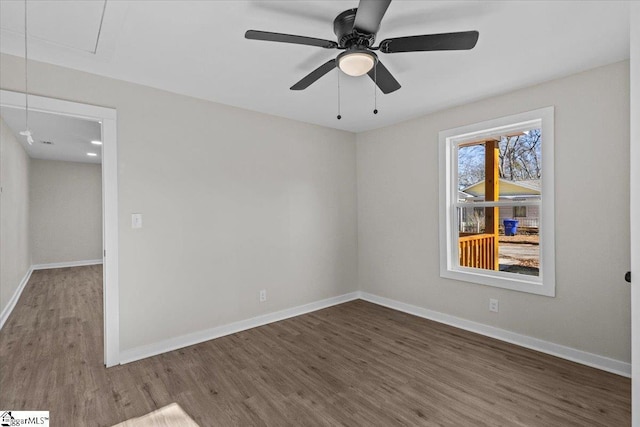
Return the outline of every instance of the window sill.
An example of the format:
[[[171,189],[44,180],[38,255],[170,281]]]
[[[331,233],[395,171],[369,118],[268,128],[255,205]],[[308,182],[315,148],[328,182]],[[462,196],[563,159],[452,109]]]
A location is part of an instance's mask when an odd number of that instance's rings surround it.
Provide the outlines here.
[[[540,277],[531,276],[533,280],[526,280],[526,277],[521,278],[519,274],[517,278],[514,278],[512,273],[506,273],[491,271],[491,274],[484,273],[485,270],[469,268],[462,268],[459,270],[445,269],[440,271],[440,276],[444,278],[468,282],[477,284],[522,292],[549,297],[555,297],[555,285],[552,283],[545,283]]]

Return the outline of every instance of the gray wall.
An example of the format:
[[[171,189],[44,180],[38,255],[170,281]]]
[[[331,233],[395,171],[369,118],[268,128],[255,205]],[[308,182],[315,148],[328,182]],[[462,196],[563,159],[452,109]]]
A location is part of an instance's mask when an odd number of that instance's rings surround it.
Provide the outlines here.
[[[97,164],[32,159],[30,174],[30,222],[32,257],[33,264],[44,264],[102,259],[102,187],[101,166]]]
[[[114,108],[118,114],[120,319],[121,351],[357,290],[357,222],[355,135],[200,100],[34,61],[29,68],[34,77],[30,82],[30,91],[39,95]],[[23,60],[3,54],[0,58],[0,87],[7,90],[23,91]],[[130,229],[131,213],[143,213],[143,229]],[[260,289],[268,290],[268,301],[260,304],[258,297]]]
[[[347,133],[212,103],[37,62],[29,67],[37,77],[32,83],[35,94],[118,108],[121,351],[359,289],[372,293],[624,361],[629,361],[630,335],[629,288],[620,278],[629,267],[629,163],[629,63],[623,62],[355,136]],[[439,278],[438,216],[438,131],[550,105],[556,106],[556,208],[557,298],[549,298]],[[21,91],[23,67],[19,57],[0,56],[0,88]],[[144,228],[132,231],[130,213],[142,212]],[[500,314],[488,313],[488,298],[500,298]],[[259,304],[258,290],[267,288],[269,301]]]
[[[514,92],[357,135],[359,282],[362,290],[378,295],[582,350],[628,362],[630,358],[630,290],[621,277],[629,268],[629,62],[621,62]],[[439,278],[438,155],[438,131],[551,105],[555,105],[556,259],[557,297],[551,298]],[[500,313],[488,312],[489,297],[500,299]]]
[[[2,189],[0,196],[0,314],[4,311],[31,266],[31,259],[29,235],[29,176],[30,160],[24,149],[0,116],[0,185]]]

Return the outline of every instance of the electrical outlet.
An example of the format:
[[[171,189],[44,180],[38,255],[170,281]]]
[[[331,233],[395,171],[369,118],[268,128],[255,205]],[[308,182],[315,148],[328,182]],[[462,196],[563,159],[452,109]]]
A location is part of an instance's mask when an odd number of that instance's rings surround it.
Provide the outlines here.
[[[498,313],[497,312],[499,311],[499,300],[497,299],[490,299],[489,302],[489,311]]]
[[[267,299],[267,291],[265,290],[261,290],[259,293],[259,301],[261,302],[265,302]]]

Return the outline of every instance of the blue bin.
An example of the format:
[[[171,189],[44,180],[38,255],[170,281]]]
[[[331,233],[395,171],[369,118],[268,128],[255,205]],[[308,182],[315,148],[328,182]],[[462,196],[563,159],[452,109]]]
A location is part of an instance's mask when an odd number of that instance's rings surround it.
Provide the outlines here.
[[[510,219],[506,219],[504,220],[503,220],[505,231],[505,235],[508,236],[513,236],[517,234],[517,228],[519,221],[517,220]]]

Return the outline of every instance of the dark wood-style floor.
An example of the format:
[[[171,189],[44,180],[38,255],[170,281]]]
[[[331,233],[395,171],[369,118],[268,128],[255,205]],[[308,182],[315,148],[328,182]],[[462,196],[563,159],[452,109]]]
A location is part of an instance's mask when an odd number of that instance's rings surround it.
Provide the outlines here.
[[[482,426],[624,426],[630,424],[630,380],[533,351],[361,301],[355,301],[107,370],[102,363],[101,266],[36,271],[0,335],[0,408],[49,410],[53,426],[108,426],[177,401],[201,426],[371,425]]]

